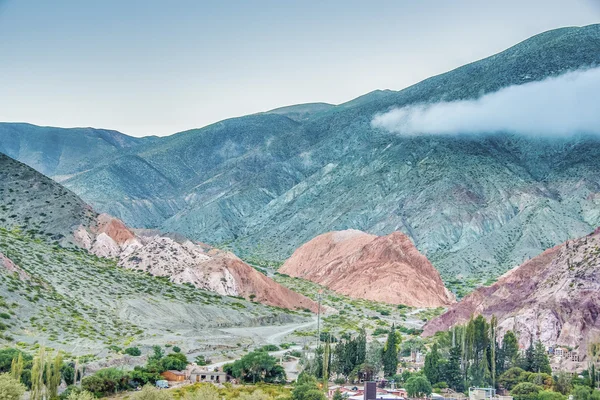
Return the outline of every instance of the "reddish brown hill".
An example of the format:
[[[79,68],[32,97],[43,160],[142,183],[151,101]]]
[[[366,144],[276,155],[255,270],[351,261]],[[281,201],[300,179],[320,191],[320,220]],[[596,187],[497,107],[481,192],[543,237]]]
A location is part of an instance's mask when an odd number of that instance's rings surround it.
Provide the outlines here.
[[[454,297],[445,287],[438,272],[424,256],[420,254],[407,236],[399,232],[380,237],[355,230],[347,230],[326,233],[315,238],[300,247],[285,263],[279,271],[285,274],[310,280],[325,286],[335,291],[352,297],[419,307],[433,307],[451,305],[454,301]]]
[[[488,318],[494,315],[498,318],[501,334],[509,329],[518,331],[521,344],[526,345],[532,337],[540,340],[547,345],[563,345],[575,348],[579,346],[580,354],[585,354],[585,350],[590,340],[597,341],[600,332],[600,228],[594,233],[579,239],[570,240],[543,253],[504,275],[493,286],[480,288],[449,309],[446,313],[431,321],[425,326],[423,335],[428,336],[466,321],[473,315],[481,314]]]

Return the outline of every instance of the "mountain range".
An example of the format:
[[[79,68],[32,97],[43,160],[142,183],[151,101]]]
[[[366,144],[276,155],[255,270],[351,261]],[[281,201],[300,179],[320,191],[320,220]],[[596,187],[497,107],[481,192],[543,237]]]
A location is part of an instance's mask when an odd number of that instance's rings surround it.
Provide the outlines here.
[[[229,120],[162,138],[134,138],[112,131],[87,128],[63,129],[8,123],[0,124],[0,151],[61,182],[97,210],[113,215],[134,228],[151,228],[182,234],[192,239],[233,250],[240,258],[257,263],[282,263],[297,247],[318,235],[333,230],[358,229],[379,236],[402,230],[448,281],[461,276],[494,277],[561,242],[587,234],[600,224],[600,137],[578,133],[561,139],[504,132],[484,135],[432,136],[405,136],[393,134],[371,125],[374,115],[402,106],[477,98],[506,87],[541,80],[578,69],[594,67],[600,62],[600,24],[583,27],[563,28],[539,34],[500,53],[424,81],[400,91],[375,91],[340,105],[317,103],[292,106]]]

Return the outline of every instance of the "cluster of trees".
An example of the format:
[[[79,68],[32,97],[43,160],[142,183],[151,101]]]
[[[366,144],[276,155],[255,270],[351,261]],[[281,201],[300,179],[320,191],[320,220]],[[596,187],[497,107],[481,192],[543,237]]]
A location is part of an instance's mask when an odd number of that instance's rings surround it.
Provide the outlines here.
[[[567,395],[572,395],[574,400],[600,400],[600,391],[595,389],[597,385],[596,378],[595,364],[591,363],[589,371],[583,371],[583,379],[564,372],[553,376],[546,349],[540,341],[530,343],[525,351],[520,351],[517,337],[512,331],[508,331],[501,340],[497,340],[497,321],[493,317],[489,322],[481,316],[473,318],[465,325],[456,327],[449,331],[437,334],[435,342],[426,356],[423,371],[423,377],[436,388],[449,387],[460,392],[471,386],[505,388],[517,400],[565,400]],[[408,380],[405,386],[408,390]]]
[[[316,356],[314,360],[307,363],[305,371],[319,379],[325,379],[330,377],[336,377],[336,382],[352,381],[361,379],[370,380],[383,369],[385,376],[393,376],[396,372],[398,364],[398,357],[402,340],[401,333],[393,326],[388,332],[387,340],[384,345],[376,341],[367,344],[366,330],[362,329],[353,337],[349,336],[335,341],[335,343],[328,342],[316,350]]]
[[[262,382],[271,383],[286,383],[286,374],[284,368],[278,364],[277,359],[262,349],[250,353],[230,364],[226,364],[223,368],[223,371],[243,382],[252,383]]]
[[[549,360],[542,342],[532,343],[523,355],[520,351],[517,338],[513,332],[507,332],[500,343],[497,339],[497,321],[493,317],[489,323],[482,315],[471,319],[466,325],[454,327],[451,331],[438,334],[437,341],[432,347],[425,359],[424,373],[427,378],[434,386],[442,383],[457,391],[464,391],[468,386],[485,387],[498,387],[498,377],[511,368],[519,367],[526,371],[550,374],[551,370]]]
[[[185,355],[179,352],[173,352],[166,355],[164,350],[159,346],[153,346],[153,352],[148,358],[146,366],[137,366],[131,371],[125,371],[115,368],[108,368],[100,370],[93,374],[82,379],[81,385],[84,390],[98,396],[102,396],[148,384],[154,384],[157,380],[161,379],[160,373],[169,370],[184,370],[189,363]]]

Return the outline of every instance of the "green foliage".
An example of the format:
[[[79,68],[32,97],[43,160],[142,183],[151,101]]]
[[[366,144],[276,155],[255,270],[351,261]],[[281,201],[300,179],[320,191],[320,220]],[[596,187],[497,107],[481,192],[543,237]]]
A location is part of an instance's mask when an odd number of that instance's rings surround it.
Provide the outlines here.
[[[285,371],[282,366],[277,363],[277,359],[262,351],[256,351],[246,355],[240,359],[231,364],[226,364],[222,369],[232,376],[239,379],[244,382],[258,383],[256,382],[278,383],[285,382],[286,378]]]
[[[510,392],[512,396],[513,396],[515,400],[537,400],[538,393],[543,389],[539,386],[529,382],[521,382],[516,385]]]
[[[20,400],[24,393],[26,389],[24,385],[7,373],[2,373],[0,376],[0,399],[5,400]]]
[[[129,347],[124,350],[124,353],[129,355],[132,356],[140,356],[141,354],[141,350],[137,347]]]
[[[135,393],[130,397],[134,400],[168,400],[172,399],[171,395],[166,391],[161,390],[156,388],[151,385],[145,385],[141,391]]]
[[[538,393],[538,399],[536,400],[566,400],[566,396],[558,392],[557,392],[550,390],[543,390]]]
[[[93,394],[87,391],[71,391],[67,397],[66,396],[66,400],[95,400],[96,398]]]
[[[401,341],[401,340],[396,333],[395,327],[393,324],[387,338],[387,339],[382,356],[382,361],[384,373],[386,377],[394,376],[396,374],[398,363],[398,351]]]
[[[82,378],[81,384],[82,388],[87,391],[92,393],[97,396],[103,396],[127,389],[128,376],[121,370],[116,368],[106,368],[98,371],[93,375]]]
[[[305,373],[301,373],[298,378],[292,393],[291,400],[326,400],[325,395],[320,391],[317,380],[314,376]]]
[[[498,380],[499,384],[507,390],[512,390],[520,381],[520,377],[525,371],[521,368],[517,367],[513,367],[508,370],[501,375]]]
[[[206,359],[204,355],[200,355],[195,358],[195,363],[200,366],[204,366],[210,364],[212,360]]]
[[[428,396],[432,393],[432,388],[431,384],[424,375],[417,374],[407,379],[404,386],[406,390],[409,397],[415,397],[422,398]]]
[[[440,382],[440,359],[441,357],[439,352],[437,343],[434,343],[430,352],[426,355],[424,365],[423,371],[428,380],[435,383]]]
[[[173,349],[173,352],[177,353],[181,352],[181,348],[177,346],[173,346],[172,351]]]
[[[571,394],[573,396],[573,400],[590,400],[590,398],[592,394],[592,390],[590,387],[582,385],[577,385],[572,389]]]

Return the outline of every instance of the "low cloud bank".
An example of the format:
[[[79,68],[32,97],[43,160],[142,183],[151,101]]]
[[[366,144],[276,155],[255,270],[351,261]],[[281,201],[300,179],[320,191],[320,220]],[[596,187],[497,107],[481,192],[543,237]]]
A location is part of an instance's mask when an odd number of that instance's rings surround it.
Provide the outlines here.
[[[372,126],[403,135],[447,135],[510,132],[534,136],[558,137],[584,133],[600,135],[600,68],[571,72],[541,81],[511,86],[483,96],[478,99],[409,106],[392,110],[375,116],[371,122]]]

